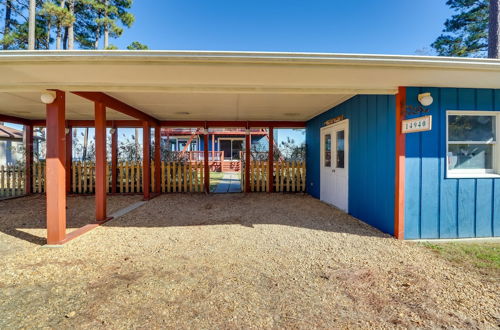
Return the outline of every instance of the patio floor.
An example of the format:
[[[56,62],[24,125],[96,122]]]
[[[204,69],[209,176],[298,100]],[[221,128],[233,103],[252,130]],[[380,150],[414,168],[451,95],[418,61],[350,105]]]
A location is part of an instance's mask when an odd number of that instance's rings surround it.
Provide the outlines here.
[[[457,328],[495,328],[499,319],[499,279],[486,279],[476,272],[465,272],[416,243],[398,241],[332,207],[306,195],[262,194],[179,194],[163,195],[119,218],[115,219],[60,248],[41,248],[44,234],[44,200],[42,195],[0,202],[0,318],[0,328],[206,328],[366,328],[370,327]],[[92,197],[70,197],[68,210],[70,227],[75,227],[91,219],[94,211]],[[140,196],[111,196],[109,200],[110,209],[119,209],[140,200]]]
[[[242,191],[241,188],[241,174],[238,172],[224,172],[223,175],[215,189],[214,193],[239,193]]]

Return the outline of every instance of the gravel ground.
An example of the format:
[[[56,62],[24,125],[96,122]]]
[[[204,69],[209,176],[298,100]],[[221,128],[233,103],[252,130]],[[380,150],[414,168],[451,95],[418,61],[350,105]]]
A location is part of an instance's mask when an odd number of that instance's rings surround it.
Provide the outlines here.
[[[231,328],[402,328],[411,327],[496,328],[500,326],[499,285],[498,278],[488,280],[475,273],[459,269],[416,243],[398,241],[343,213],[310,197],[301,195],[263,194],[199,195],[178,194],[161,196],[120,218],[114,220],[58,249],[43,248],[21,236],[5,238],[9,224],[30,222],[34,215],[43,220],[43,198],[35,197],[0,202],[2,230],[0,244],[19,244],[19,248],[1,250],[0,287],[0,328]],[[92,198],[70,198],[70,212],[75,215],[93,209]],[[112,207],[134,202],[131,197],[109,197]],[[43,229],[30,229],[30,235],[35,235]],[[27,224],[15,228],[26,228]]]

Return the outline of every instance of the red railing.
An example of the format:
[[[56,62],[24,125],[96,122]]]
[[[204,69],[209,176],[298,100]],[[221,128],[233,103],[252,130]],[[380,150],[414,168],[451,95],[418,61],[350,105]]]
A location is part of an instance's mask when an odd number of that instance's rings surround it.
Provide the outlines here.
[[[181,159],[187,161],[203,161],[204,159],[204,151],[184,151],[186,152],[178,151],[172,151],[171,153],[175,155],[175,159]],[[209,161],[219,161],[224,160],[224,151],[209,151]]]

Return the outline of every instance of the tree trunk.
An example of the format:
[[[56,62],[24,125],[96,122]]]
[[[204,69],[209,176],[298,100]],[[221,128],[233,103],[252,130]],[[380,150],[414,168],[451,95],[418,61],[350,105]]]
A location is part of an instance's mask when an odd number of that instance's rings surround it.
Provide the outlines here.
[[[89,127],[85,128],[84,139],[83,144],[83,148],[82,161],[86,161],[87,155],[88,142],[88,138],[89,128],[87,128]]]
[[[74,23],[73,23],[68,27],[67,32],[68,30],[67,37],[67,45],[69,50],[73,50],[74,48]],[[69,0],[69,10],[71,15],[74,15],[74,12],[75,0]]]
[[[63,29],[62,25],[61,18],[59,18],[59,23],[58,21],[57,26],[56,45],[56,49],[59,50],[61,49],[62,33],[62,29]],[[66,1],[64,0],[62,0],[60,4],[61,9],[62,8],[65,8]]]
[[[139,146],[139,128],[135,128],[135,151],[136,155],[135,156],[135,160],[138,161],[139,159],[139,153],[140,155]]]
[[[28,50],[34,50],[35,48],[35,43],[36,21],[36,0],[29,0],[29,12],[28,33]]]
[[[60,50],[61,49],[62,29],[61,24],[59,23],[57,24],[56,37],[56,50]]]
[[[500,5],[500,0],[490,0],[489,19],[489,30],[488,53],[488,57],[498,59],[500,58],[500,41],[499,43],[500,35],[500,13],[499,9]]]
[[[107,49],[109,45],[109,26],[106,20],[105,19],[104,30],[104,49]],[[108,4],[108,0],[105,0],[105,17],[107,20],[108,16],[107,10]]]
[[[10,32],[11,21],[12,5],[12,0],[7,0],[6,3],[5,20],[4,33],[4,37],[8,35]],[[4,43],[3,47],[4,51],[8,49],[8,45]]]
[[[104,49],[107,49],[109,45],[109,28],[107,24],[106,24],[104,28]]]
[[[94,48],[96,51],[99,47],[100,32],[100,28],[98,25],[95,33],[95,37]]]
[[[63,49],[66,50],[68,49],[68,35],[69,27],[65,27],[64,29],[63,38],[63,42],[62,40],[63,45]]]
[[[50,19],[48,24],[47,25],[46,45],[46,48],[47,50],[50,49],[50,42],[51,30],[51,26]]]

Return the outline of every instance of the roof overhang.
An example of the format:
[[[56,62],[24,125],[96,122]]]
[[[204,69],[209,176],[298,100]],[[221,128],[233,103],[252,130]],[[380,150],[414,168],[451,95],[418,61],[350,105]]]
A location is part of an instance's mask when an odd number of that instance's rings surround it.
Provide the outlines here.
[[[244,52],[169,51],[4,51],[0,53],[0,113],[32,119],[43,119],[45,108],[39,101],[39,92],[46,89],[58,89],[70,92],[103,92],[160,120],[307,120],[357,94],[396,94],[398,86],[418,86],[476,88],[500,88],[500,60],[484,59],[379,55]],[[67,98],[68,119],[93,119],[93,106],[89,102],[72,95]],[[110,112],[109,119],[124,119],[129,118],[121,113]]]

